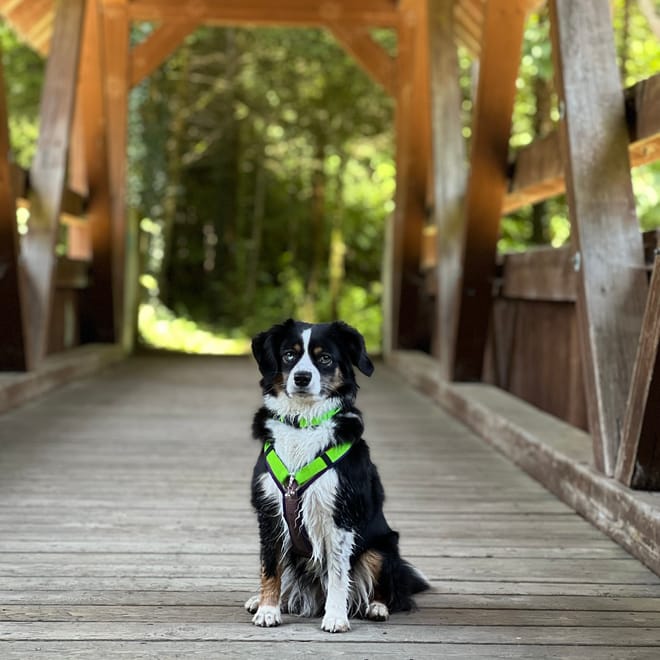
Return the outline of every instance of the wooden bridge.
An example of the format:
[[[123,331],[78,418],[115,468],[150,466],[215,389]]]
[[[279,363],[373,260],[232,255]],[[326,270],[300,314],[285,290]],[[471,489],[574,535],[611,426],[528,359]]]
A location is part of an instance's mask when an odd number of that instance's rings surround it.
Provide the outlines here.
[[[657,658],[660,556],[660,264],[658,232],[639,233],[629,168],[658,158],[660,139],[659,77],[620,89],[608,2],[601,0],[548,0],[560,119],[549,135],[510,153],[511,116],[525,19],[540,0],[204,0],[0,0],[0,12],[35,49],[48,54],[37,153],[28,172],[9,162],[6,101],[0,92],[0,407],[0,505],[4,525],[0,539],[0,656],[125,654],[129,656],[283,654],[414,657]],[[290,620],[278,631],[253,630],[239,606],[253,585],[257,546],[244,486],[255,449],[247,439],[250,412],[256,401],[255,373],[249,362],[132,356],[137,282],[136,230],[127,219],[125,197],[127,102],[130,89],[158,66],[192,30],[203,24],[324,26],[396,100],[397,198],[385,248],[385,346],[379,376],[362,390],[370,438],[389,492],[389,516],[402,533],[404,550],[432,579],[434,591],[420,598],[421,612],[380,625],[356,623],[353,634],[328,641],[312,622]],[[501,214],[566,191],[572,229],[570,246],[496,257]],[[456,44],[479,58],[470,153],[462,136]],[[396,57],[381,49],[368,30],[385,26],[397,32]],[[132,21],[155,22],[150,38],[132,48],[128,40]],[[16,207],[30,208],[28,233],[17,234]],[[60,232],[67,233],[66,255],[55,253]]]
[[[2,420],[0,475],[0,657],[7,658],[60,657],[228,657],[474,658],[655,659],[660,651],[660,578],[536,483],[464,426],[403,383],[397,373],[379,363],[372,381],[363,377],[360,395],[369,442],[387,491],[387,517],[402,536],[402,552],[430,578],[432,591],[418,597],[419,612],[395,615],[386,623],[353,621],[351,633],[330,636],[320,630],[320,621],[286,617],[278,629],[256,629],[242,605],[258,586],[258,535],[248,498],[251,470],[259,447],[249,436],[250,418],[259,401],[257,368],[247,359],[137,356],[9,413]]]

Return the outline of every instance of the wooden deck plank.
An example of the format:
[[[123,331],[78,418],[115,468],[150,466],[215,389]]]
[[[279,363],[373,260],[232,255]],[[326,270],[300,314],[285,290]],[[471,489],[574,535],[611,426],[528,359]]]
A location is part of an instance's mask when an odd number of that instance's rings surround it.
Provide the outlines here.
[[[360,402],[366,418],[367,438],[386,487],[388,520],[400,531],[403,554],[428,575],[434,589],[418,598],[419,611],[378,625],[355,620],[350,634],[330,637],[319,630],[319,621],[286,617],[281,628],[266,631],[253,627],[241,604],[258,584],[256,524],[249,505],[249,477],[258,446],[249,439],[250,417],[259,400],[256,369],[248,360],[146,357],[125,361],[85,381],[75,382],[0,418],[0,657],[189,657],[280,657],[286,647],[286,657],[477,658],[655,658],[660,648],[660,579],[421,395],[404,386],[393,372],[378,364],[376,378],[362,383]]]

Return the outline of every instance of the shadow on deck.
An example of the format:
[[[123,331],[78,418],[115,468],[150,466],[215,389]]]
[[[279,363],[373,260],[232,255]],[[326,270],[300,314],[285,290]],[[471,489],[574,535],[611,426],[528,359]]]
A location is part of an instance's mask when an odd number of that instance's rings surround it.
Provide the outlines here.
[[[366,436],[386,487],[388,520],[401,534],[402,553],[429,576],[434,590],[418,597],[419,611],[380,624],[355,621],[349,634],[331,636],[319,630],[320,621],[285,617],[281,628],[265,630],[255,628],[241,606],[258,584],[257,526],[249,504],[249,481],[258,446],[249,436],[251,414],[259,402],[256,368],[248,360],[137,356],[0,417],[0,657],[168,657],[179,656],[220,657],[479,658],[657,658],[660,653],[660,579],[455,420],[404,384],[382,364],[371,381],[364,378],[358,404],[365,412]]]

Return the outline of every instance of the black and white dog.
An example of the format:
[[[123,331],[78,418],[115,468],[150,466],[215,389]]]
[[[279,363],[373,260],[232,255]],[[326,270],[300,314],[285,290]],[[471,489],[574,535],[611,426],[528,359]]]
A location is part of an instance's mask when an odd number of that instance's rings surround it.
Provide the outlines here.
[[[252,478],[252,503],[257,513],[261,547],[261,592],[244,604],[257,626],[278,626],[283,612],[305,616],[323,616],[322,629],[329,632],[349,631],[349,616],[360,616],[375,620],[386,620],[391,612],[414,608],[412,595],[429,587],[423,575],[399,556],[398,533],[389,528],[383,513],[384,491],[375,465],[371,462],[366,442],[362,438],[363,426],[362,415],[354,405],[358,387],[352,365],[369,377],[373,370],[361,333],[344,323],[312,324],[289,320],[255,336],[251,346],[260,370],[264,404],[253,417],[253,436],[263,444]]]

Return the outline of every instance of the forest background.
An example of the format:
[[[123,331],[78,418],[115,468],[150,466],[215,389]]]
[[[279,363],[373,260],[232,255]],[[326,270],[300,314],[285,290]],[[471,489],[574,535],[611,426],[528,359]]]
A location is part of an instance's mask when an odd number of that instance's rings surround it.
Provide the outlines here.
[[[139,330],[143,341],[161,347],[198,352],[245,352],[250,335],[288,316],[320,321],[341,318],[361,329],[371,350],[379,350],[381,337],[381,267],[386,221],[395,208],[394,101],[369,78],[324,30],[204,28],[198,29],[155,73],[133,90],[130,97],[128,182],[130,218],[139,225],[141,258]],[[558,116],[553,76],[547,12],[531,15],[526,28],[510,147],[519,147],[550,131]],[[8,26],[0,23],[0,38],[5,68],[13,158],[28,168],[36,146],[39,101],[45,62],[18,39]],[[625,87],[660,71],[660,2],[652,0],[616,0],[612,3],[616,44],[622,81]],[[505,252],[542,244],[561,245],[571,237],[564,196],[522,209],[502,219],[499,251]],[[660,228],[660,162],[633,169],[633,181],[641,229]],[[478,64],[459,49],[465,140],[470,140],[473,76]],[[374,30],[373,37],[395,55],[396,35],[388,30]],[[154,26],[142,23],[133,28],[134,44],[145,38]]]

